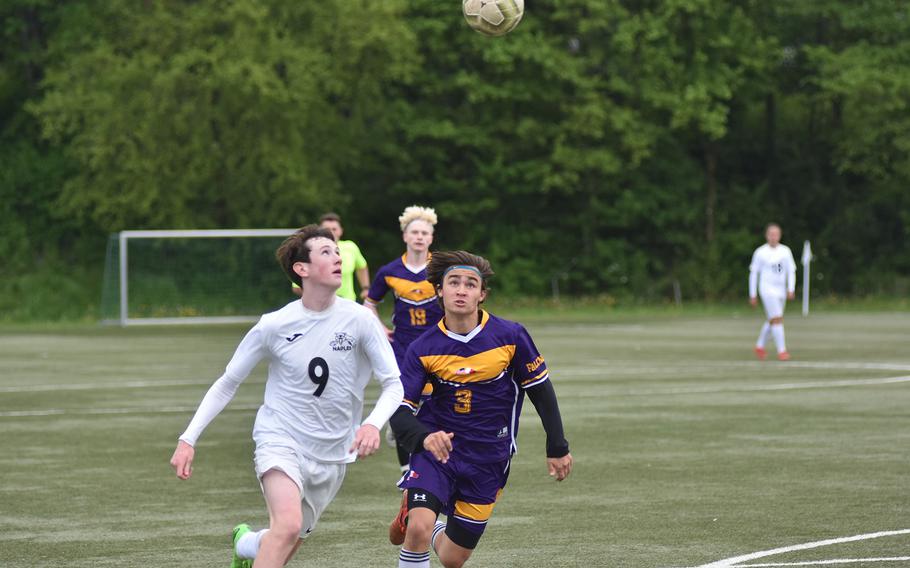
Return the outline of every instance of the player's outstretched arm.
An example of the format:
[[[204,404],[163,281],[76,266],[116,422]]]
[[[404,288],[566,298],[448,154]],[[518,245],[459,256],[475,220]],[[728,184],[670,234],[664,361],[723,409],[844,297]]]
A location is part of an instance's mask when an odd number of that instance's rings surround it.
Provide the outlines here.
[[[397,410],[403,399],[404,392],[400,376],[400,371],[396,363],[393,351],[377,318],[365,314],[361,321],[364,325],[361,332],[363,340],[361,343],[363,351],[369,359],[373,376],[381,383],[382,391],[373,409],[355,433],[355,439],[350,451],[357,452],[357,458],[363,458],[376,452],[380,444],[379,432]]]
[[[379,379],[382,384],[382,392],[373,410],[356,432],[355,439],[350,451],[357,452],[358,459],[366,457],[376,452],[380,445],[380,430],[396,411],[403,397],[403,388],[401,382],[397,376],[388,375]],[[379,373],[378,369],[383,368],[374,364],[374,373]],[[387,342],[382,346],[387,350],[391,350]],[[379,340],[384,342],[384,338]]]
[[[192,464],[195,450],[191,445],[180,439],[169,464],[174,468],[177,477],[184,480],[189,479],[192,473]]]
[[[525,390],[540,416],[547,438],[546,449],[548,473],[558,481],[562,481],[570,474],[573,464],[573,459],[569,451],[569,445],[564,436],[563,426],[555,393],[551,382],[547,380]]]
[[[170,462],[179,478],[188,479],[192,472],[192,463],[194,455],[194,447],[202,433],[208,425],[227,405],[233,398],[240,385],[263,356],[261,320],[245,336],[237,348],[223,375],[216,380],[208,390],[185,431],[179,437],[179,442]]]

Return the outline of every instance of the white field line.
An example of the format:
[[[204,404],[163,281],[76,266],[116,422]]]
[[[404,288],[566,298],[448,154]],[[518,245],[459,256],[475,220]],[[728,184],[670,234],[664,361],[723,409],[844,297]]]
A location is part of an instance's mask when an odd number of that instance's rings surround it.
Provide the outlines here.
[[[871,558],[849,559],[835,559],[803,562],[783,563],[741,564],[730,568],[755,568],[778,567],[809,566],[817,566],[841,564],[852,564],[876,562],[898,562],[910,560],[910,556],[902,557]]]
[[[154,414],[191,413],[196,410],[197,406],[171,406],[169,407],[156,407],[142,408],[138,407],[126,408],[75,409],[46,409],[0,412],[0,418],[28,417],[60,415],[88,416],[93,415],[117,415],[140,414]],[[221,412],[236,411],[245,411],[256,410],[262,405],[258,404],[231,404]]]
[[[910,534],[910,528],[901,530],[885,531],[864,534],[847,537],[835,538],[777,548],[729,558],[702,565],[696,568],[739,568],[742,563],[770,556],[840,544],[892,536]]]
[[[619,369],[624,373],[650,372],[671,370],[676,371],[689,371],[705,369],[744,368],[767,369],[772,368],[776,370],[791,368],[834,370],[876,370],[906,372],[910,370],[910,363],[834,362],[791,361],[783,362],[773,360],[774,355],[769,353],[769,361],[702,361],[692,365],[679,362],[667,362],[663,364],[650,362],[650,366],[642,367],[642,360],[626,360],[586,359],[587,366],[580,368],[574,368],[570,366],[561,367],[560,372],[568,374],[591,374],[611,372],[615,369]],[[599,366],[590,366],[594,362]]]
[[[778,363],[785,367],[807,368],[818,369],[830,369],[835,370],[839,369],[852,370],[877,370],[900,371],[910,371],[910,364],[904,363],[875,363],[853,362],[824,362],[792,361]],[[757,367],[761,366],[764,362],[756,361],[750,362],[740,362],[739,364],[744,366]]]
[[[910,364],[843,362],[838,363],[816,362],[767,362],[751,361],[701,362],[695,365],[687,365],[675,362],[664,365],[652,365],[648,367],[640,367],[641,361],[629,360],[588,360],[588,362],[603,363],[602,367],[587,366],[580,368],[564,367],[559,370],[559,375],[572,376],[595,376],[610,375],[619,367],[623,374],[657,373],[671,371],[697,371],[703,369],[721,369],[727,367],[768,368],[771,364],[777,368],[789,367],[840,370],[877,370],[910,371]],[[217,377],[205,380],[200,379],[160,381],[141,380],[121,382],[105,382],[66,384],[45,384],[0,386],[0,393],[18,393],[64,391],[134,389],[185,386],[207,386],[212,384]]]
[[[762,385],[733,385],[725,387],[705,387],[650,389],[644,389],[621,392],[608,393],[604,396],[643,396],[700,394],[750,392],[758,392],[867,386],[910,382],[910,376],[901,376],[878,379],[871,379],[809,382]],[[0,411],[0,418],[60,415],[95,415],[181,413],[195,411],[195,406],[172,406],[153,408],[68,409],[42,409],[15,411]],[[260,405],[233,405],[225,410],[256,410]]]
[[[214,379],[206,381],[196,380],[150,381],[105,382],[101,383],[59,384],[19,385],[0,387],[0,393],[16,393],[62,391],[96,390],[107,389],[129,389],[186,386],[198,386],[211,385],[215,380]]]
[[[677,387],[646,389],[638,389],[607,394],[604,396],[644,396],[667,395],[705,394],[724,393],[784,391],[849,387],[858,386],[870,386],[910,382],[910,375],[904,376],[875,379],[860,379],[825,381],[809,381],[797,383],[791,383],[719,386],[709,387]]]

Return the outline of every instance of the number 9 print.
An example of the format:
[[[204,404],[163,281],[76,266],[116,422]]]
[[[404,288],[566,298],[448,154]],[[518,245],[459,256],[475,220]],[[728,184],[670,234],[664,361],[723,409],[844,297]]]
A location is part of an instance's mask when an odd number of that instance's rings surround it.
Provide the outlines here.
[[[324,390],[329,380],[329,368],[327,363],[322,357],[316,357],[310,361],[308,368],[308,375],[310,380],[319,387],[314,391],[313,396],[320,397]]]

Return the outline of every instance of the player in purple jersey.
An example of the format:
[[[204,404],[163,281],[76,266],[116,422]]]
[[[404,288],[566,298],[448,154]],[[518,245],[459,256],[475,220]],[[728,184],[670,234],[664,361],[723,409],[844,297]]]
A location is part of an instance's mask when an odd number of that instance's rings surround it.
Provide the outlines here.
[[[436,291],[426,278],[426,267],[431,255],[429,248],[433,241],[434,227],[438,218],[432,208],[410,206],[405,209],[399,219],[406,250],[405,254],[380,268],[374,278],[364,303],[379,317],[378,306],[390,290],[394,294],[393,322],[394,330],[387,330],[396,359],[400,366],[409,344],[442,318],[442,307],[436,302]],[[409,452],[396,443],[399,463],[403,473],[408,470]]]
[[[487,295],[487,280],[493,273],[488,261],[469,252],[436,252],[427,267],[427,277],[435,288],[445,311],[443,320],[412,343],[401,366],[405,400],[390,422],[400,442],[412,452],[410,470],[399,484],[405,491],[401,511],[390,527],[390,542],[403,545],[399,555],[399,568],[428,568],[431,546],[445,567],[460,567],[468,560],[482,535],[508,477],[511,457],[517,451],[516,440],[519,418],[525,392],[535,406],[547,434],[546,451],[549,474],[560,482],[570,474],[573,462],[564,433],[556,396],[543,358],[523,325],[494,316],[479,307]],[[433,385],[433,395],[418,408],[419,395],[427,382]],[[447,516],[447,524],[436,521],[440,512]]]
[[[434,226],[438,220],[434,209],[414,206],[405,209],[399,220],[406,249],[404,254],[380,268],[373,280],[364,304],[379,316],[377,308],[389,291],[393,293],[395,301],[392,322],[395,330],[388,330],[397,357],[403,357],[408,345],[425,331],[435,325],[442,316],[442,308],[436,303],[436,292],[426,278],[426,267],[431,255],[429,248],[433,241]]]

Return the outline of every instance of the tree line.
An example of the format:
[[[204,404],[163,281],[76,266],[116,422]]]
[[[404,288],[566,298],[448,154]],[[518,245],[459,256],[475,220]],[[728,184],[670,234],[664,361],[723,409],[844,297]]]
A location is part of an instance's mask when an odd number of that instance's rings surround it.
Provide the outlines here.
[[[8,0],[0,6],[0,253],[0,308],[14,310],[23,294],[70,305],[97,302],[106,237],[123,229],[296,227],[334,209],[376,268],[402,250],[396,217],[407,204],[432,205],[440,215],[436,248],[466,248],[489,257],[498,273],[496,288],[504,294],[541,295],[558,279],[561,293],[659,299],[672,297],[674,284],[689,298],[721,299],[744,295],[748,261],[767,221],[779,222],[797,257],[803,240],[811,240],[816,254],[812,286],[822,294],[906,294],[910,285],[910,6],[900,0],[532,0],[525,17],[515,32],[503,38],[485,38],[466,27],[456,0],[286,2],[282,0],[71,0]]]

